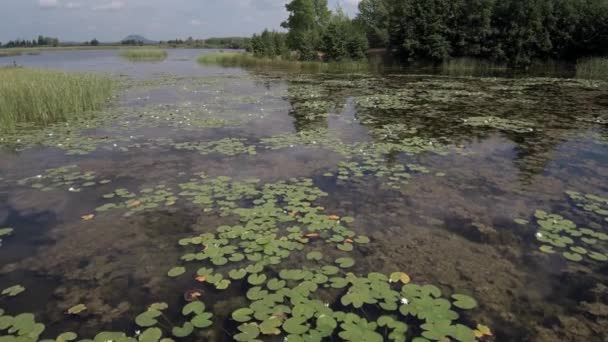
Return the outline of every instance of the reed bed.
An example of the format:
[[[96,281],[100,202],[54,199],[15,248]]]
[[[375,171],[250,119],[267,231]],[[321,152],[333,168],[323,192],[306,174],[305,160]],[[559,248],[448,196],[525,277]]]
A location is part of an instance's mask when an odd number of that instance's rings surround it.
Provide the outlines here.
[[[99,109],[101,105],[111,97],[114,82],[109,78],[101,75],[82,73],[70,73],[47,70],[5,67],[0,69],[0,130],[12,130],[19,124],[47,125],[55,122],[68,121],[74,118],[80,117],[85,113]]]

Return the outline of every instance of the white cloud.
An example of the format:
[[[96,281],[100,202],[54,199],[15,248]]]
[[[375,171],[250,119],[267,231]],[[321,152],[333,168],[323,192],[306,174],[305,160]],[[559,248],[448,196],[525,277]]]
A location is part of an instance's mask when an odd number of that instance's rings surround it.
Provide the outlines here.
[[[44,9],[56,8],[60,5],[59,4],[58,0],[39,0],[39,6]]]
[[[125,7],[125,3],[122,1],[115,0],[107,3],[96,6],[93,7],[93,10],[98,11],[114,11],[119,10]]]
[[[82,7],[82,4],[77,2],[67,2],[64,7],[68,9],[78,9]]]
[[[190,21],[190,24],[193,26],[202,26],[204,23],[202,21],[195,19],[194,19]]]

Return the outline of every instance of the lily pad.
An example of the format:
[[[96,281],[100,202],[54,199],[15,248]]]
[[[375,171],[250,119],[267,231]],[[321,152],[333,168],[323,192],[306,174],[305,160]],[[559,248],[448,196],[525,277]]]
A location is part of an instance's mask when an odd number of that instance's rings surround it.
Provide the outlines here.
[[[180,267],[175,267],[168,271],[167,275],[170,277],[177,277],[185,273],[186,269],[184,267],[178,266]]]
[[[475,308],[477,304],[476,300],[471,297],[465,295],[459,294],[455,294],[451,296],[455,301],[453,302],[454,306],[455,306],[461,309],[467,310]]]

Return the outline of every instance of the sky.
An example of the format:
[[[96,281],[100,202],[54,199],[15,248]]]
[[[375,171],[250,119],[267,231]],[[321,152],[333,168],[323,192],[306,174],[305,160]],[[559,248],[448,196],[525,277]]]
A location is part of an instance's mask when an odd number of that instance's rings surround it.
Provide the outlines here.
[[[0,0],[0,42],[16,39],[32,39],[40,34],[58,38],[63,41],[84,41],[96,38],[102,41],[118,41],[131,34],[138,34],[152,40],[164,40],[189,37],[202,38],[225,36],[249,36],[266,28],[279,30],[281,22],[287,17],[284,5],[289,0]],[[355,14],[358,0],[328,0],[333,9],[338,3],[350,16]]]

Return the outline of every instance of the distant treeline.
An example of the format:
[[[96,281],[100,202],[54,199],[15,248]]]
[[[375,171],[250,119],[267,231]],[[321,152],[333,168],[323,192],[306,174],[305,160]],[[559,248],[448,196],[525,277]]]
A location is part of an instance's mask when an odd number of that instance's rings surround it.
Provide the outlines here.
[[[519,66],[527,65],[536,59],[551,59],[574,60],[582,57],[608,54],[608,0],[362,0],[359,4],[359,14],[353,19],[347,18],[339,9],[333,13],[327,8],[327,0],[292,0],[286,6],[290,17],[281,25],[289,31],[285,34],[267,31],[252,38],[250,49],[255,55],[271,56],[288,54],[292,50],[300,60],[312,60],[322,57],[326,60],[354,59],[361,56],[361,51],[369,47],[386,49],[404,62],[419,60],[440,62],[453,57],[471,57]]]
[[[12,40],[4,44],[0,43],[0,47],[10,48],[17,47],[27,47],[50,46],[59,46],[59,39],[51,37],[45,37],[41,35],[37,38],[30,40]]]
[[[195,39],[191,37],[185,39],[178,39],[165,41],[161,41],[159,45],[166,45],[174,47],[208,48],[223,49],[244,49],[249,46],[250,38],[244,37],[226,37],[202,39]]]

